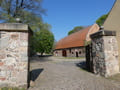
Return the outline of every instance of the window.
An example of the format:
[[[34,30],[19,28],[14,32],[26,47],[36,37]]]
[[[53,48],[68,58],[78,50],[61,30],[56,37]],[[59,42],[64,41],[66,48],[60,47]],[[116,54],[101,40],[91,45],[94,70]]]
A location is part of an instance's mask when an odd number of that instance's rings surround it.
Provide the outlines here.
[[[74,52],[71,53],[74,54]]]

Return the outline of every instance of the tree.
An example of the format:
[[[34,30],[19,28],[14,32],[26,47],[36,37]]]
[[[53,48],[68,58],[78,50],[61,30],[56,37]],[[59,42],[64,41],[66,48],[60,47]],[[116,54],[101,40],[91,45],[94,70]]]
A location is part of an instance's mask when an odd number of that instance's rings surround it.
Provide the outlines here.
[[[108,16],[108,14],[104,14],[106,15],[103,15],[99,18],[96,20],[96,23],[100,26],[101,26],[105,23],[104,22]]]
[[[38,29],[34,31],[34,34],[32,38],[32,43],[35,43],[33,44],[32,45],[33,51],[34,49],[36,53],[37,52],[41,53],[42,56],[44,52],[45,53],[50,53],[52,51],[54,42],[54,36],[51,31],[50,32],[51,26],[49,24],[45,23],[46,24],[40,25],[40,23]]]
[[[45,10],[41,7],[41,4],[42,0],[0,0],[0,19],[3,20],[5,21],[3,22],[15,22],[15,18],[21,18],[22,23],[29,23],[27,22],[29,21],[33,21],[33,19],[34,17],[36,21],[36,18],[40,18],[38,19],[41,20],[40,17],[41,19],[41,13],[44,13]],[[25,17],[28,17],[26,16],[32,17],[32,20],[25,19]],[[32,22],[29,22],[30,23]]]
[[[40,52],[41,52],[42,55],[44,51],[45,53],[50,52],[51,48],[54,38],[53,34],[49,31],[50,27],[50,25],[46,23],[43,23],[41,15],[44,14],[45,14],[45,10],[41,7],[42,0],[0,0],[0,20],[2,20],[4,22],[16,22],[15,18],[19,18],[21,19],[21,23],[29,24],[29,25],[33,31],[34,33],[32,38],[31,39],[32,42],[30,46],[31,46],[33,51]]]
[[[33,35],[33,40],[34,46],[33,46],[35,51],[41,53],[42,56],[43,54],[44,53],[50,53],[53,47],[54,41],[54,37],[52,33],[48,30],[44,29],[41,30],[36,32],[34,36]]]
[[[74,29],[68,32],[68,36],[69,35],[73,33],[77,32],[85,27],[80,26],[77,26],[75,27],[74,28]]]

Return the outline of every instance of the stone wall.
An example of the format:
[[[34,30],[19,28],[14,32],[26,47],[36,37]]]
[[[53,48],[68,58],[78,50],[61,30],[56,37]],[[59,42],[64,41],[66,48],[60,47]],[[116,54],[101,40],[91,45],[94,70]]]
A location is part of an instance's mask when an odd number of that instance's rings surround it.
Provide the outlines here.
[[[117,73],[119,73],[119,69],[118,56],[118,50],[117,41],[115,37],[116,33],[115,35],[115,32],[110,31],[106,31],[102,30],[96,33],[91,35],[92,41],[92,54],[90,58],[92,58],[93,65],[92,68],[93,66],[93,71],[95,74],[99,74],[99,75],[107,77],[113,75]]]
[[[53,52],[54,56],[62,57],[62,50],[56,50]]]
[[[76,52],[78,55],[78,57],[84,57],[85,55],[85,48],[83,47],[77,47],[75,48],[70,48],[66,49],[56,50],[54,52],[54,56],[58,56],[62,57],[63,56],[62,52],[63,54],[63,50],[65,50],[67,55],[67,57],[76,57]]]
[[[82,47],[78,47],[80,48],[76,48],[68,49],[69,53],[68,57],[76,57],[77,56],[76,53],[78,54],[78,57],[84,57],[85,55],[85,50],[84,49],[86,48]]]
[[[16,24],[3,24],[7,27],[5,27],[1,25],[0,26],[0,32],[1,36],[0,41],[0,87],[23,87],[27,88],[28,82],[28,68],[29,70],[28,66],[29,62],[28,57],[28,47],[29,43],[28,36],[29,36],[28,29],[27,30],[23,30],[26,28],[21,28],[21,30],[19,26],[19,29],[18,31],[16,26],[15,28],[15,26]],[[9,30],[9,26],[13,25],[12,30]],[[18,27],[19,25],[18,23],[17,25]],[[22,25],[20,24],[21,27]],[[8,27],[6,26],[8,25]]]

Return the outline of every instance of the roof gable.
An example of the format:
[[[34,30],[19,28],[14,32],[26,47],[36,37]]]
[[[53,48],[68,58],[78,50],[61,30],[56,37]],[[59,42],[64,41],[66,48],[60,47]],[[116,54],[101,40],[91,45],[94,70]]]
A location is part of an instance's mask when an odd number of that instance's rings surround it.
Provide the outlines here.
[[[92,28],[96,26],[96,25],[99,26],[96,24],[92,25],[94,26],[90,26],[81,30],[70,35],[60,40],[59,41],[56,45],[56,48],[54,49],[61,49],[68,48],[77,47],[84,46],[85,45],[86,37],[88,34],[89,30],[94,30]],[[99,30],[99,28],[95,28],[97,29],[92,32],[93,33]]]

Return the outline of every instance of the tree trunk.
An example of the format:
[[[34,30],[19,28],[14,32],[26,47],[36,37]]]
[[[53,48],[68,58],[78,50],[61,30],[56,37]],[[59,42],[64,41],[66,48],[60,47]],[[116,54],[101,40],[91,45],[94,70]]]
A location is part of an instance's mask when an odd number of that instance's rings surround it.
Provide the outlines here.
[[[42,51],[41,56],[43,56],[43,52]]]

